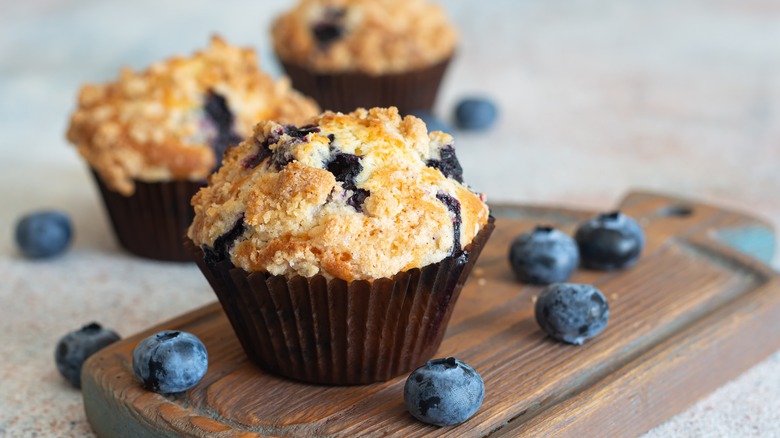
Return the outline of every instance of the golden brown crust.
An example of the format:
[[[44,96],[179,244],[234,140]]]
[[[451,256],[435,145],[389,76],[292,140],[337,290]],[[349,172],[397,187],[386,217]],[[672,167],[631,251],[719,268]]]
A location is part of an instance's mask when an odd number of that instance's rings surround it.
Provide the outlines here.
[[[260,70],[253,50],[234,47],[214,36],[208,48],[189,57],[174,57],[153,65],[145,71],[139,72],[123,69],[117,81],[101,85],[86,85],[80,91],[77,108],[72,115],[67,137],[111,189],[126,195],[134,193],[134,180],[151,182],[173,180],[196,180],[205,178],[213,169],[216,163],[215,153],[210,144],[218,131],[204,112],[205,100],[210,91],[224,97],[234,117],[233,131],[241,138],[248,138],[256,121],[270,119],[297,123],[317,114],[319,110],[314,102],[291,89],[287,78],[275,82]]]
[[[442,159],[442,150],[452,150],[453,137],[440,132],[428,134],[424,122],[412,116],[401,119],[396,108],[361,110],[348,114],[327,112],[310,120],[310,125],[298,128],[263,121],[257,125],[254,137],[229,150],[222,167],[193,199],[195,218],[188,235],[196,244],[213,250],[219,237],[227,235],[243,219],[243,229],[228,246],[228,255],[234,264],[249,272],[262,271],[277,275],[300,275],[308,277],[319,274],[348,280],[389,277],[402,271],[435,263],[466,246],[487,221],[489,211],[481,197],[456,180],[457,176],[446,176],[430,161]]]
[[[457,33],[446,17],[442,8],[425,0],[301,0],[293,9],[277,18],[272,29],[273,42],[276,53],[282,60],[322,73],[332,73],[356,71],[374,75],[409,71],[430,66],[442,61],[453,54],[457,40]],[[315,38],[313,28],[323,24],[327,26],[336,26],[334,31],[343,34],[324,43]]]

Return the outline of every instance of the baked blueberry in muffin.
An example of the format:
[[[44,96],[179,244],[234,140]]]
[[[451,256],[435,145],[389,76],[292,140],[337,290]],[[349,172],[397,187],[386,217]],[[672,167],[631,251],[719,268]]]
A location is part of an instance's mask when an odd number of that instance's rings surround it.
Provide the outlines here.
[[[205,97],[204,111],[208,119],[216,129],[216,133],[211,135],[210,144],[214,152],[217,162],[218,167],[221,163],[222,157],[227,147],[238,144],[243,138],[236,132],[234,124],[234,117],[224,97],[213,91],[209,91]]]
[[[347,12],[345,8],[329,7],[325,7],[322,11],[317,20],[312,23],[310,28],[312,34],[319,45],[319,50],[327,50],[327,46],[333,42],[342,38],[345,34],[345,26],[344,19]]]

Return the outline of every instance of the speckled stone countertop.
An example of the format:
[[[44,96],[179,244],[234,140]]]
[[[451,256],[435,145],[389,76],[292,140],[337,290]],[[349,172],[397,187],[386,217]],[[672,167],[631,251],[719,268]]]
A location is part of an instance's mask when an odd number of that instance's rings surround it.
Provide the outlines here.
[[[446,0],[446,6],[462,31],[463,44],[443,86],[438,111],[447,116],[458,97],[477,94],[494,97],[501,109],[501,123],[487,134],[457,133],[457,147],[468,182],[493,200],[556,205],[602,210],[612,206],[631,188],[652,189],[750,211],[780,227],[780,2],[773,0],[672,0],[640,1]],[[20,2],[0,1],[0,148],[0,280],[0,436],[91,436],[78,393],[59,377],[53,362],[54,345],[61,335],[95,319],[127,336],[216,299],[195,266],[159,263],[136,259],[119,250],[85,165],[63,137],[80,83],[109,79],[124,65],[140,68],[162,57],[204,47],[210,34],[218,32],[232,42],[260,48],[265,69],[278,76],[280,69],[270,52],[268,23],[288,2],[147,1],[39,0]],[[677,416],[648,433],[648,437],[691,436],[780,436],[780,351]],[[13,223],[25,212],[43,207],[63,209],[74,218],[76,242],[65,257],[36,263],[20,258],[13,244]]]

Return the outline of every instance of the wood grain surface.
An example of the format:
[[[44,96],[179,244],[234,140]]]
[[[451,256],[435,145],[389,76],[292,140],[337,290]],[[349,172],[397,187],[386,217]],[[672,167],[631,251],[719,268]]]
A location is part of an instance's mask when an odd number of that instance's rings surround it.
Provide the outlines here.
[[[594,212],[515,206],[493,206],[497,227],[461,295],[437,357],[454,356],[472,365],[484,378],[486,389],[485,401],[477,413],[463,425],[439,428],[417,422],[404,408],[402,392],[404,376],[381,384],[339,387],[308,385],[268,375],[248,362],[218,304],[210,305],[111,345],[87,361],[82,376],[85,409],[91,425],[100,436],[423,436],[540,436],[622,436],[638,434],[657,425],[780,348],[780,282],[776,273],[744,251],[747,246],[718,237],[748,227],[772,236],[771,228],[760,220],[707,205],[646,193],[628,195],[618,208],[641,221],[648,243],[638,265],[620,272],[577,271],[570,281],[595,284],[607,297],[611,308],[609,325],[603,334],[579,347],[555,342],[540,331],[533,317],[533,302],[540,289],[515,282],[506,258],[509,243],[518,234],[540,223],[551,224],[569,232]],[[181,329],[198,335],[210,351],[209,369],[203,380],[191,390],[175,395],[162,395],[144,390],[132,375],[131,353],[139,340],[161,329]]]

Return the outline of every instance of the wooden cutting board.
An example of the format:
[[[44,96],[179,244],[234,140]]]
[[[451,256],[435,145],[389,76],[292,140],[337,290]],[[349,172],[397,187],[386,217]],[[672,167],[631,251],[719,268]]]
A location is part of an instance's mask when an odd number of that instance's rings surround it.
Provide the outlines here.
[[[101,436],[222,436],[485,436],[631,436],[653,428],[780,348],[780,281],[777,273],[755,257],[771,258],[774,239],[771,227],[762,221],[711,206],[645,193],[632,193],[618,208],[641,221],[648,243],[639,264],[622,272],[577,271],[571,281],[595,284],[608,299],[612,311],[606,332],[582,346],[565,345],[546,337],[533,318],[533,300],[541,289],[516,283],[507,261],[508,246],[515,236],[539,223],[552,224],[568,232],[595,213],[561,209],[514,206],[493,206],[497,227],[461,295],[437,357],[454,356],[472,365],[485,379],[486,393],[483,405],[469,421],[456,427],[437,428],[416,421],[404,408],[402,392],[405,375],[385,383],[364,386],[334,387],[303,384],[266,374],[247,360],[218,304],[209,305],[105,348],[86,363],[82,376],[85,411],[94,430]],[[139,340],[165,328],[189,331],[201,338],[210,353],[209,371],[200,383],[187,392],[170,397],[143,390],[132,374],[131,353]]]

